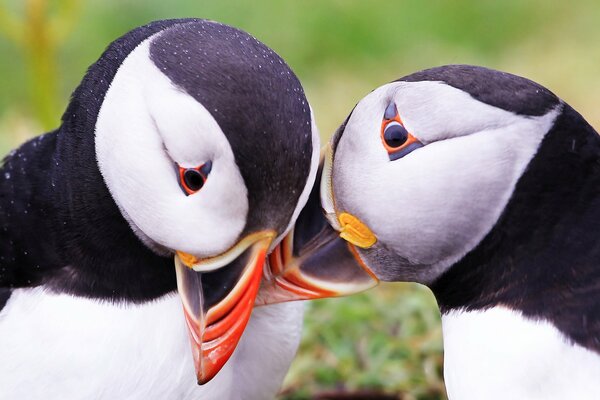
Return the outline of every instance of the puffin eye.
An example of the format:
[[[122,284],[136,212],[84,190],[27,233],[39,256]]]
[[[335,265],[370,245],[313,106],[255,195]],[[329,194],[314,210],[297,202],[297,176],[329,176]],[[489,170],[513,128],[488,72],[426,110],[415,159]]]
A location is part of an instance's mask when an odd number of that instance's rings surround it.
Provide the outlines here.
[[[187,169],[184,173],[184,183],[186,187],[190,190],[194,192],[200,190],[204,184],[204,177],[200,173],[200,172],[194,169]]]
[[[391,102],[386,108],[383,119],[381,129],[381,137],[384,147],[388,153],[390,161],[396,160],[423,146],[421,142],[406,129],[400,117],[395,103]]]
[[[210,172],[212,165],[210,161],[200,166],[195,168],[184,168],[179,166],[179,183],[186,195],[191,195],[199,191],[204,185]]]
[[[409,134],[405,127],[394,121],[394,122],[388,124],[384,131],[384,140],[387,145],[391,148],[397,148],[403,145],[408,139]]]

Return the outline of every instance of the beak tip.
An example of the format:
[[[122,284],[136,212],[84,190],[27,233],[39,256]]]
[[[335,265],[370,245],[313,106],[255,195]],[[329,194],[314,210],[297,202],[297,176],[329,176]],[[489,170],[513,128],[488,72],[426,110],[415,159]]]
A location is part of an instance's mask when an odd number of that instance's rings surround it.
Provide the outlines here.
[[[200,386],[204,385],[205,384],[211,380],[209,377],[208,379],[205,377],[197,376],[197,385]]]
[[[214,271],[204,268],[201,272],[196,269],[197,261],[185,263],[180,253],[175,258],[178,288],[182,300],[185,319],[191,344],[197,383],[199,385],[204,385],[214,378],[231,356],[242,335],[250,317],[260,284],[267,252],[274,235],[269,232],[260,232],[251,238],[250,245],[243,248],[240,254],[236,253],[233,262],[243,263],[237,279],[232,288],[226,293],[224,298],[208,306],[204,304],[204,289],[202,277]]]
[[[201,369],[201,367],[199,367],[196,371],[197,384],[201,386],[207,383],[213,379],[216,375],[219,372],[220,368],[209,368],[209,370]]]

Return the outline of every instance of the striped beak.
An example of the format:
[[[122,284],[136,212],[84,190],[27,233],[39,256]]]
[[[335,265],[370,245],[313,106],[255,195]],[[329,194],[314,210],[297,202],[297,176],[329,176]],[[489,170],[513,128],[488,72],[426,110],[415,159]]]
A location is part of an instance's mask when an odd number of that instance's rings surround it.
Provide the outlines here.
[[[215,258],[199,259],[186,253],[178,252],[175,258],[178,288],[182,300],[199,384],[206,383],[216,375],[233,353],[249,320],[253,306],[291,301],[343,296],[366,290],[378,284],[379,280],[362,261],[355,248],[372,246],[376,241],[375,235],[357,218],[349,214],[341,214],[333,228],[321,204],[320,185],[316,184],[294,227],[272,251],[268,252],[276,235],[275,231],[265,231],[248,235],[227,252]],[[321,178],[324,167],[321,162],[317,179]]]
[[[257,305],[263,305],[296,300],[304,300],[344,296],[360,292],[376,286],[379,281],[376,277],[361,260],[354,245],[341,238],[338,233],[327,225],[314,236],[310,242],[303,242],[304,238],[297,232],[292,231],[273,251],[268,258],[268,262],[265,266],[264,277],[256,302]]]
[[[199,259],[189,254],[178,252],[175,258],[178,290],[181,298],[192,349],[198,384],[204,384],[213,378],[220,370],[233,353],[249,320],[260,284],[267,253],[276,233],[269,231],[264,231],[246,236],[227,252],[217,257],[208,259]]]
[[[329,180],[327,160],[327,152],[324,153],[320,166],[317,181],[293,229],[271,253],[265,266],[264,277],[256,302],[257,305],[262,305],[295,300],[305,300],[349,295],[366,290],[378,284],[379,280],[360,258],[356,247],[368,248],[376,242],[376,238],[369,228],[351,214],[343,213],[336,219],[334,227],[327,219],[332,217],[323,210],[321,199],[323,190],[330,190],[328,185],[323,186],[324,180]]]

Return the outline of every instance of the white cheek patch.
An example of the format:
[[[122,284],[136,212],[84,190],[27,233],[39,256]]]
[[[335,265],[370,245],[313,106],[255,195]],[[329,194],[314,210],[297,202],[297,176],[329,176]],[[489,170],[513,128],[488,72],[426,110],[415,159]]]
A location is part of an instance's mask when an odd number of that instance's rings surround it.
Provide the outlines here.
[[[468,112],[476,110],[482,121],[468,120],[467,130],[456,127],[450,139],[435,141],[395,161],[390,161],[381,141],[379,132],[381,120],[391,92],[388,84],[386,90],[379,89],[368,96],[356,108],[337,147],[334,163],[333,182],[338,211],[347,211],[357,216],[371,228],[380,242],[413,264],[431,265],[431,273],[426,274],[434,278],[476,246],[492,228],[507,204],[517,182],[558,114],[557,109],[541,117],[522,117],[479,102],[469,97],[470,103],[463,103],[460,107]],[[460,113],[457,121],[452,119],[442,107],[438,112],[432,112],[428,115],[420,115],[417,124],[416,115],[410,113],[414,126],[428,126],[432,129],[430,139],[442,134],[434,128],[460,125]],[[404,92],[398,92],[396,99],[400,105],[404,100]]]
[[[510,126],[524,117],[503,110],[478,101],[465,92],[443,83],[431,81],[422,82],[396,82],[385,85],[379,88],[364,99],[365,115],[368,110],[382,115],[371,122],[380,123],[383,116],[382,103],[385,108],[390,101],[394,101],[404,124],[407,130],[425,144],[460,136],[466,136],[480,131],[498,129]]]
[[[149,38],[129,55],[118,71],[107,93],[98,117],[96,128],[96,151],[100,170],[111,194],[125,217],[142,240],[172,250],[179,250],[202,257],[219,254],[233,245],[244,227],[248,210],[247,190],[226,137],[208,111],[188,94],[175,87],[167,77],[163,75],[149,58]],[[176,164],[185,167],[195,167],[212,160],[212,170],[203,188],[193,195],[186,196],[180,187]]]

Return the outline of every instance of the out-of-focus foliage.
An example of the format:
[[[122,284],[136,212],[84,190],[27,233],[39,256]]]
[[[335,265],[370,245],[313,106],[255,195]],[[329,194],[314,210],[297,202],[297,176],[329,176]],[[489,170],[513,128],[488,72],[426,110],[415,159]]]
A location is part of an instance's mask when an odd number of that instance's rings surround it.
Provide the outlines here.
[[[383,284],[374,290],[345,299],[332,299],[315,301],[309,306],[300,352],[286,381],[285,399],[305,399],[316,393],[331,392],[355,392],[360,390],[383,394],[405,393],[404,399],[443,399],[441,327],[435,301],[427,289],[417,284]]]
[[[192,16],[210,18],[242,28],[266,43],[285,58],[304,83],[325,137],[329,136],[357,100],[376,86],[422,68],[449,63],[469,63],[489,66],[527,76],[553,89],[593,122],[600,120],[600,80],[596,78],[600,57],[600,29],[597,22],[600,15],[600,3],[595,0],[579,0],[575,3],[541,0],[504,0],[403,1],[317,0],[289,1],[267,0],[203,0],[199,1],[117,0],[0,0],[0,14],[23,20],[27,14],[25,8],[32,3],[44,3],[48,21],[41,23],[55,26],[54,30],[71,33],[54,50],[56,66],[55,73],[46,79],[54,82],[33,85],[29,71],[34,68],[24,46],[7,37],[5,20],[0,17],[0,118],[43,120],[37,101],[49,102],[57,111],[50,123],[43,122],[44,127],[55,126],[71,92],[89,65],[96,60],[108,43],[132,28],[154,19]],[[57,87],[56,94],[49,95],[44,85]],[[37,30],[25,23],[28,31]]]
[[[108,43],[134,27],[156,19],[194,16],[217,20],[249,31],[284,57],[303,82],[317,119],[323,139],[329,137],[358,100],[377,86],[419,69],[450,63],[465,63],[483,65],[526,76],[548,87],[582,113],[593,126],[600,127],[600,2],[593,0],[566,2],[542,0],[434,0],[430,1],[414,0],[313,0],[293,1],[271,0],[173,0],[0,0],[0,153],[4,153],[33,135],[57,126],[70,94],[82,77],[87,67],[96,60]],[[406,399],[443,399],[441,371],[442,354],[439,315],[430,291],[413,284],[392,284],[350,298],[315,301],[308,305],[305,333],[299,354],[286,381],[283,399],[303,399],[329,391],[371,390],[402,395]]]
[[[57,89],[58,71],[56,64],[58,60],[58,50],[67,37],[76,21],[81,0],[66,0],[56,1],[52,4],[46,0],[26,0],[21,3],[21,7],[15,10],[8,7],[0,8],[0,32],[19,49],[25,65],[29,98],[34,115],[43,126],[50,129],[56,122],[56,117],[60,112]]]

